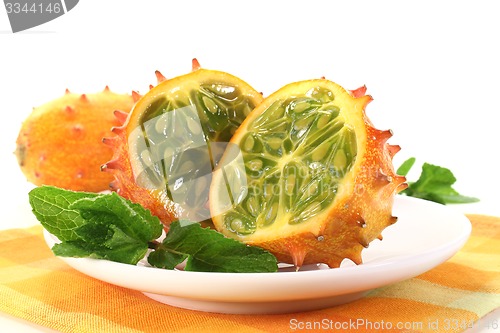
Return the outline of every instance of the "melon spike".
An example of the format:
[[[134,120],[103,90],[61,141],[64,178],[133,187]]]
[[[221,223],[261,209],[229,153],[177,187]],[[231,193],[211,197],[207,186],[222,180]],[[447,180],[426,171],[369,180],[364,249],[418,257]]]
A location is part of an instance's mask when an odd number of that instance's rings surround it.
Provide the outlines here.
[[[368,248],[369,247],[369,243],[368,241],[364,239],[360,239],[359,244],[365,248]]]
[[[120,123],[124,124],[128,116],[128,113],[125,112],[120,110],[115,110],[113,113],[114,115]]]
[[[397,192],[400,192],[404,190],[408,187],[408,184],[406,183],[401,183],[401,185],[400,183],[396,189]]]
[[[114,137],[106,137],[102,138],[102,142],[105,144],[109,146],[114,147],[119,143],[120,139],[120,138],[116,136]]]
[[[391,159],[393,158],[395,154],[401,150],[401,147],[398,145],[387,145],[387,150]]]
[[[120,169],[121,167],[120,163],[118,159],[114,159],[102,165],[101,166],[101,171],[107,171],[111,169]]]
[[[400,175],[396,175],[394,178],[395,182],[397,185],[397,192],[399,192],[407,188],[408,186],[408,184],[406,182],[406,177]]]
[[[201,66],[197,59],[195,58],[193,58],[192,61],[192,71],[195,71],[201,68]]]
[[[393,136],[392,130],[380,130],[373,128],[373,138],[383,144],[385,144],[387,140]]]
[[[362,95],[354,98],[359,102],[357,102],[364,110],[368,104],[373,101],[373,97],[370,95]]]
[[[299,246],[296,244],[288,244],[288,249],[291,259],[292,257],[293,264],[296,268],[298,271],[303,264],[307,252],[304,248]]]
[[[356,89],[350,91],[353,97],[357,98],[360,97],[365,96],[367,88],[366,85],[363,85],[363,86]]]
[[[381,186],[383,186],[390,184],[393,180],[393,177],[388,175],[381,169],[378,170],[376,180]]]
[[[126,129],[122,126],[118,126],[120,127],[113,127],[112,126],[111,131],[116,134],[120,134],[124,132],[125,130]]]
[[[349,257],[346,258],[349,259],[355,263],[357,265],[361,264],[362,262],[361,251],[359,250]],[[337,266],[339,266],[338,264]]]
[[[133,101],[136,102],[143,96],[141,95],[137,92],[136,91],[132,91],[132,93]]]
[[[158,84],[166,80],[166,77],[158,70],[156,70],[155,73],[156,79],[157,77],[157,82]]]

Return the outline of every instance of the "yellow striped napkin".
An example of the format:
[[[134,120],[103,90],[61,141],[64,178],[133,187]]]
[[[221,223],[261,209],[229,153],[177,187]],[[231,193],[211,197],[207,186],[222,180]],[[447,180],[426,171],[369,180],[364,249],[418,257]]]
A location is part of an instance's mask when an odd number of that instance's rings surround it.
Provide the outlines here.
[[[490,327],[494,333],[500,330],[499,323],[487,323],[480,319],[500,306],[500,218],[477,215],[468,215],[473,225],[472,235],[463,249],[447,262],[424,274],[412,279],[372,291],[367,297],[352,303],[317,311],[276,315],[233,315],[206,313],[176,308],[153,301],[138,292],[111,285],[86,276],[71,268],[53,254],[44,243],[41,226],[24,229],[14,229],[0,232],[0,310],[4,312],[40,325],[65,332],[264,332],[323,331],[332,330],[348,332],[380,331],[389,332],[460,332],[470,327]]]

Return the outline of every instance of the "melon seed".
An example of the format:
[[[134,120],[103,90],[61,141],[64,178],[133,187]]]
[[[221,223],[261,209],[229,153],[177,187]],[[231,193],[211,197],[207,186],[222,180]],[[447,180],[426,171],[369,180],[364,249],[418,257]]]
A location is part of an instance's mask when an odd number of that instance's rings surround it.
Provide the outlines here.
[[[338,170],[342,170],[346,167],[347,161],[345,153],[343,149],[339,149],[335,154],[333,161],[333,163],[334,167]]]
[[[318,119],[317,123],[317,127],[318,129],[322,129],[328,122],[330,119],[330,114],[324,114]]]
[[[285,193],[290,196],[292,195],[295,188],[296,176],[294,173],[290,173],[286,179],[285,192]]]
[[[313,119],[310,117],[306,117],[308,118],[303,118],[296,121],[295,121],[294,125],[294,129],[298,131],[303,130],[308,128]]]
[[[218,111],[218,107],[216,103],[211,99],[205,96],[203,96],[202,99],[205,106],[207,110],[213,114],[217,113]]]
[[[318,192],[318,183],[319,182],[315,181],[311,183],[310,183],[307,189],[307,196],[310,197],[316,195]]]
[[[249,160],[248,165],[249,169],[253,171],[258,171],[262,169],[263,164],[262,160],[258,159],[254,159],[250,161]]]
[[[324,143],[315,148],[311,156],[312,160],[315,161],[321,161],[326,155],[328,151],[329,145],[328,141]]]
[[[241,219],[233,219],[230,223],[230,225],[231,229],[237,232],[240,231],[244,228],[244,225]]]
[[[267,122],[269,122],[282,118],[285,112],[285,110],[280,101],[278,101],[270,106],[266,111],[265,113],[267,117]]]
[[[321,208],[321,204],[318,202],[314,202],[312,203],[304,209],[304,211],[300,214],[301,218],[306,219],[307,219],[315,215],[319,212]]]
[[[278,208],[279,208],[278,202],[274,202],[270,207],[265,216],[267,221],[265,222],[269,223],[275,220],[278,212]]]
[[[272,137],[267,140],[267,144],[271,149],[276,150],[280,148],[282,140],[280,138],[274,137]]]
[[[251,152],[253,147],[254,147],[255,141],[252,135],[248,135],[244,141],[243,144],[243,149],[247,152]]]
[[[293,107],[293,111],[297,113],[301,113],[310,108],[311,106],[309,102],[305,101],[299,101],[298,103],[297,101]]]
[[[252,216],[254,216],[258,215],[259,210],[259,206],[256,198],[252,196],[248,198],[246,203],[248,211],[250,212]]]
[[[190,117],[191,118],[187,118],[187,124],[188,128],[191,132],[192,133],[196,135],[200,134],[202,129],[201,128],[201,124],[194,119]]]
[[[145,150],[141,152],[140,156],[142,161],[145,166],[150,167],[153,165],[153,164],[149,150]]]
[[[167,124],[167,118],[166,114],[163,114],[163,115],[156,117],[154,126],[157,133],[160,134],[164,135],[166,134]]]

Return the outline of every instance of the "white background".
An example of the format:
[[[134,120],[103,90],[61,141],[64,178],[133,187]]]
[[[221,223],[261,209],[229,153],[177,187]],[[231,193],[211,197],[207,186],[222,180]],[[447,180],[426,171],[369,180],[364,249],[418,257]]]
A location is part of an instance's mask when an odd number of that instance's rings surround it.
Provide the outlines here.
[[[289,82],[325,76],[350,90],[365,84],[374,99],[366,112],[378,129],[393,129],[394,135],[390,142],[403,147],[394,160],[396,166],[409,157],[415,156],[418,162],[408,180],[416,180],[423,161],[452,169],[458,180],[454,187],[463,194],[480,198],[480,203],[450,206],[465,213],[476,213],[500,216],[498,168],[498,116],[500,112],[500,13],[494,1],[256,1],[156,1],[82,0],[75,8],[60,18],[24,32],[12,34],[5,9],[0,6],[0,113],[2,128],[0,132],[0,156],[3,186],[0,191],[0,228],[21,227],[35,223],[27,204],[27,191],[32,187],[25,180],[14,157],[15,141],[22,122],[34,107],[61,96],[66,88],[74,92],[89,93],[100,91],[108,84],[116,92],[147,91],[149,83],[155,83],[154,71],[159,70],[168,78],[190,71],[192,57],[196,57],[204,68],[222,70],[237,75],[267,95]],[[3,318],[0,326],[16,323]]]

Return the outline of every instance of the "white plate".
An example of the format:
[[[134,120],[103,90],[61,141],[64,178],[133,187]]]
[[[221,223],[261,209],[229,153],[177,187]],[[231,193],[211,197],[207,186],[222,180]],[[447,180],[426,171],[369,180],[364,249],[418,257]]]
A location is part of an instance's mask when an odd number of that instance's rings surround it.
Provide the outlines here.
[[[101,260],[82,258],[60,258],[75,269],[94,278],[119,286],[140,291],[152,299],[173,306],[209,312],[250,314],[265,313],[282,313],[304,311],[324,308],[353,301],[362,297],[370,290],[410,278],[425,272],[450,258],[464,245],[471,232],[471,224],[465,216],[445,206],[431,202],[403,196],[396,196],[393,214],[399,217],[398,222],[383,231],[383,241],[375,240],[363,252],[363,264],[357,266],[345,260],[340,268],[330,269],[322,265],[312,265],[298,272],[285,269],[275,273],[210,273],[169,270],[147,267],[147,263],[143,262],[136,266]],[[53,246],[58,239],[45,231],[45,238],[49,247]]]

